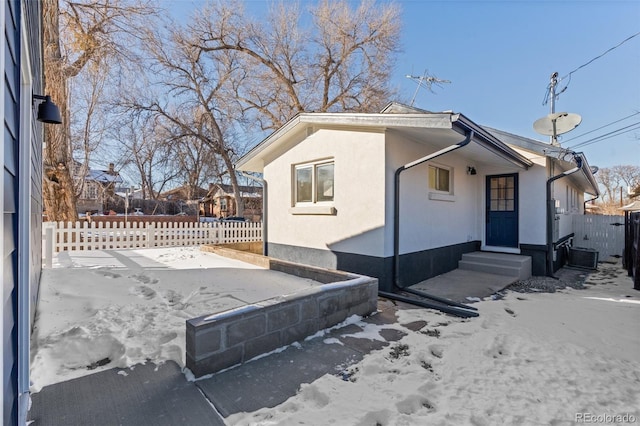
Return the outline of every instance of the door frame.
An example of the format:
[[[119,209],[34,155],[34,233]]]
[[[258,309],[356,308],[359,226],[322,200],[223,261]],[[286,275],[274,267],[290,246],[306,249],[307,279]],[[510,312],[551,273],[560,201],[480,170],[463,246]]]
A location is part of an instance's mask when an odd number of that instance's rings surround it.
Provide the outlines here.
[[[519,209],[519,178],[518,173],[500,173],[496,174],[486,175],[484,188],[485,192],[484,203],[484,236],[483,234],[484,243],[482,248],[488,250],[509,252],[512,253],[520,253],[519,244],[519,224],[520,220]],[[515,234],[515,245],[493,245],[489,244],[489,238],[488,234],[489,230],[490,213],[490,203],[491,197],[490,186],[491,178],[498,178],[501,177],[514,177],[514,208],[513,213],[516,219],[514,232]]]

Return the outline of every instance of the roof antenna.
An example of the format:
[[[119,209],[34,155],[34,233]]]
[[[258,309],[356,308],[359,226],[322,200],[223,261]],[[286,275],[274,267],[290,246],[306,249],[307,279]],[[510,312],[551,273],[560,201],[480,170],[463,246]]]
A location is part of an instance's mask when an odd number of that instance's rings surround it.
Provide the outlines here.
[[[566,91],[566,86],[558,94],[556,90],[558,82],[558,72],[551,73],[550,81],[544,103],[549,101],[550,105],[550,114],[535,121],[533,127],[537,133],[550,136],[550,144],[553,146],[560,146],[558,139],[558,135],[566,133],[576,128],[581,123],[582,119],[580,115],[573,113],[564,112],[556,113],[555,108],[555,102],[560,93]]]
[[[447,80],[440,79],[434,76],[428,74],[428,70],[425,69],[424,74],[421,76],[406,75],[406,77],[412,80],[417,83],[416,91],[415,91],[411,101],[410,106],[413,106],[417,95],[420,88],[423,87],[430,91],[430,92],[435,93],[432,87],[434,84],[439,87],[442,87],[442,83],[451,83],[451,81]]]

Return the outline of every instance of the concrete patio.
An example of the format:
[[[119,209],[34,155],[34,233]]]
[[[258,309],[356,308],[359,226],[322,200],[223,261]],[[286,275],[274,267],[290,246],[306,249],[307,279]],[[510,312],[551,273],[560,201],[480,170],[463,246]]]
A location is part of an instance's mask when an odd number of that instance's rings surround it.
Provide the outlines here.
[[[326,374],[340,375],[370,352],[384,347],[401,338],[403,334],[398,328],[396,311],[414,306],[379,298],[377,314],[364,319],[364,323],[378,325],[385,342],[363,338],[345,337],[363,329],[353,324],[332,331],[321,338],[302,340],[284,350],[194,381],[188,381],[180,365],[171,359],[145,362],[126,368],[105,368],[94,373],[48,385],[32,395],[33,405],[29,415],[32,425],[93,425],[116,424],[125,425],[224,424],[224,418],[232,414],[276,406],[296,394],[302,383],[309,383]],[[74,279],[87,283],[83,287],[87,292],[110,289],[103,297],[108,298],[119,285],[128,291],[170,282],[173,286],[194,282],[199,288],[213,281],[217,289],[198,308],[215,306],[220,310],[234,308],[310,287],[310,280],[260,268],[235,260],[215,257],[215,269],[173,268],[136,252],[115,250],[90,253],[64,253],[58,261],[71,270],[61,273],[66,268],[44,270],[42,293],[59,291],[60,281],[79,273]],[[413,288],[461,302],[469,302],[468,297],[487,297],[510,284],[502,277],[491,274],[457,270],[418,284]],[[53,312],[49,310],[38,317],[36,338],[55,332],[55,315],[70,315],[74,321],[82,318],[72,312]],[[160,297],[133,298],[136,303],[163,304],[167,300]],[[334,338],[342,344],[327,345],[323,342],[328,338]],[[421,328],[424,324],[402,324],[407,329]],[[147,296],[152,293],[143,292],[132,296]],[[164,293],[156,288],[159,297]]]

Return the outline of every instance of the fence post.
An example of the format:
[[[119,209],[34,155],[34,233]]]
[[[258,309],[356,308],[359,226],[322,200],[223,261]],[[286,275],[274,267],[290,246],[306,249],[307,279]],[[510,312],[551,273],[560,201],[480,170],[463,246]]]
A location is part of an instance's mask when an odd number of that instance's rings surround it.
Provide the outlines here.
[[[146,228],[146,242],[145,247],[147,248],[151,248],[155,246],[155,240],[154,223],[150,222],[145,222]]]
[[[52,261],[54,249],[54,228],[51,226],[47,226],[45,232],[45,252],[46,268],[52,268]]]

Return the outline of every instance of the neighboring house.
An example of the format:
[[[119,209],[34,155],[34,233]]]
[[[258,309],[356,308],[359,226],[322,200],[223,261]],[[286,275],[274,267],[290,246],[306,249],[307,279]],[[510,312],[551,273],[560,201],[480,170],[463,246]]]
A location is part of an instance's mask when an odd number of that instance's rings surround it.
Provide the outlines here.
[[[84,178],[83,190],[78,198],[77,203],[77,209],[78,213],[93,212],[103,213],[104,210],[109,210],[106,206],[107,203],[116,201],[116,197],[120,198],[116,193],[116,188],[122,184],[123,180],[119,173],[114,168],[114,164],[110,163],[107,170],[100,170],[90,169],[84,177],[77,177],[78,180]]]
[[[237,211],[236,204],[232,186],[227,184],[216,184],[210,183],[208,193],[201,201],[200,207],[201,215],[211,217],[223,218],[237,216]],[[240,186],[241,195],[244,205],[244,212],[243,216],[247,219],[253,221],[257,221],[261,220],[262,212],[262,188],[251,186]]]
[[[0,24],[3,36],[3,46],[0,50],[0,67],[3,77],[3,86],[0,96],[0,110],[3,117],[3,147],[0,151],[3,167],[0,183],[3,193],[0,202],[2,209],[1,229],[3,246],[3,256],[0,268],[3,281],[0,315],[2,319],[2,387],[3,403],[0,407],[0,417],[4,425],[25,424],[29,401],[29,339],[35,312],[42,261],[42,161],[43,125],[35,119],[39,103],[34,101],[32,95],[43,95],[42,45],[41,40],[42,18],[41,3],[37,1],[8,0],[0,8]]]
[[[188,185],[184,185],[177,188],[161,193],[159,199],[165,201],[182,201],[186,202],[194,200],[198,200],[204,197],[208,194],[207,190],[199,187],[193,188]]]
[[[180,214],[195,215],[200,205],[200,200],[207,195],[208,191],[205,189],[198,187],[193,187],[188,185],[184,185],[177,188],[161,193],[159,199],[173,204],[176,209],[176,213]]]
[[[571,232],[571,214],[582,214],[584,193],[598,194],[597,184],[584,156],[578,153],[568,154],[562,160],[555,157],[558,149],[547,144],[479,126],[463,115],[451,112],[433,113],[393,103],[377,114],[335,113],[300,113],[258,145],[237,162],[237,170],[263,173],[267,186],[266,254],[276,258],[379,277],[380,290],[391,291],[394,284],[405,287],[456,268],[463,253],[480,250],[531,255],[533,275],[550,274],[562,264],[562,252],[553,244],[569,239]],[[560,178],[563,171],[572,171],[570,176]],[[547,201],[547,185],[552,192]]]

